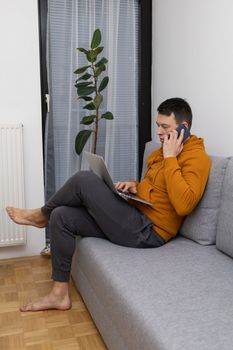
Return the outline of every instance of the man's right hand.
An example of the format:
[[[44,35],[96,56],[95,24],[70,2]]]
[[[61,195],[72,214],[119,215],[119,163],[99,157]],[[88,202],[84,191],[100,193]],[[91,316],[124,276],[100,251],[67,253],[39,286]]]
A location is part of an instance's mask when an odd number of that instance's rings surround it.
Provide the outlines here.
[[[137,193],[137,182],[135,181],[130,181],[126,182],[119,182],[115,183],[115,188],[118,190],[120,190],[124,192],[129,192],[135,194]]]

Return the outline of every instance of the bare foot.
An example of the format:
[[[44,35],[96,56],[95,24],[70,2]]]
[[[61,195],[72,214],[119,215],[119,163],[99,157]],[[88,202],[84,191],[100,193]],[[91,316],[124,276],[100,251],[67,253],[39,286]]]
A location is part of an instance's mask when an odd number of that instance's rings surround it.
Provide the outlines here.
[[[20,307],[20,311],[24,312],[29,311],[39,311],[53,309],[62,310],[66,310],[70,309],[72,305],[69,295],[61,296],[55,296],[51,291],[51,293],[35,302],[28,303]]]
[[[11,207],[7,207],[6,210],[9,216],[15,223],[23,225],[29,225],[41,228],[46,227],[48,223],[48,220],[44,215],[41,210],[41,208],[33,209],[23,209]]]

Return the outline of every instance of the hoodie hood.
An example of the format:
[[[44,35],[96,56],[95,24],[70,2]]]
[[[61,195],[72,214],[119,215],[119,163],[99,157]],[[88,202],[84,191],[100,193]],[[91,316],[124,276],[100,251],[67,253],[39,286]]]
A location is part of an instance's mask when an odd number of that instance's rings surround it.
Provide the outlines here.
[[[197,149],[201,150],[205,150],[204,142],[203,138],[198,138],[197,136],[193,135],[191,135],[188,140],[184,143],[184,145],[183,149],[181,153],[185,151],[185,152],[191,150]]]
[[[194,135],[190,135],[190,136],[184,144],[183,150],[182,151],[177,157],[178,159],[187,152],[194,152],[198,150],[199,151],[201,150],[205,152],[205,149],[204,142],[203,138],[198,138],[198,137]],[[147,166],[150,167],[154,162],[158,162],[163,160],[163,148],[161,145],[161,147],[152,152],[148,158],[147,159]]]

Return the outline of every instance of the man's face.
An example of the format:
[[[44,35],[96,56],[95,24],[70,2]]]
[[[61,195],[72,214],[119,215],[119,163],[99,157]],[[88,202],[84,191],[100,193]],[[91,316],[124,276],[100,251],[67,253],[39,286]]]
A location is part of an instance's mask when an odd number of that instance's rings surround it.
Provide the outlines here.
[[[157,135],[159,136],[161,144],[162,143],[164,142],[164,135],[170,134],[169,133],[170,131],[175,129],[179,126],[178,125],[176,122],[175,117],[173,113],[169,116],[168,116],[158,113],[156,122],[157,126]]]

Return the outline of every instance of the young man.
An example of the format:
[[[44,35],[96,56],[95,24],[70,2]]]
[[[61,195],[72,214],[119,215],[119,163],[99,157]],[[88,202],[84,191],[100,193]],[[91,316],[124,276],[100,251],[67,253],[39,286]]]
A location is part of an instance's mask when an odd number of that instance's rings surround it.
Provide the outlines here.
[[[210,169],[211,162],[205,151],[203,140],[191,134],[183,143],[184,131],[183,129],[178,137],[176,129],[182,123],[189,131],[192,123],[192,110],[185,100],[178,98],[173,98],[165,101],[158,107],[157,124],[158,129],[157,133],[161,142],[161,147],[153,152],[147,160],[147,169],[142,182],[133,181],[116,183],[116,188],[134,193],[151,202],[152,206],[146,205],[131,201],[127,202],[115,194],[92,172],[79,172],[70,178],[52,197],[42,208],[25,210],[9,207],[7,209],[8,214],[15,223],[40,227],[46,227],[49,220],[52,234],[51,241],[52,273],[53,285],[50,293],[40,300],[23,306],[20,311],[34,311],[54,308],[62,310],[70,309],[71,303],[68,288],[72,258],[75,248],[75,239],[77,235],[97,237],[107,239],[116,244],[136,248],[146,248],[159,247],[163,245],[177,234],[184,218],[194,209],[204,192]]]

